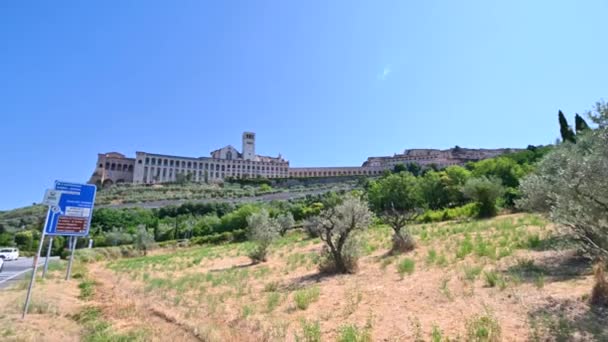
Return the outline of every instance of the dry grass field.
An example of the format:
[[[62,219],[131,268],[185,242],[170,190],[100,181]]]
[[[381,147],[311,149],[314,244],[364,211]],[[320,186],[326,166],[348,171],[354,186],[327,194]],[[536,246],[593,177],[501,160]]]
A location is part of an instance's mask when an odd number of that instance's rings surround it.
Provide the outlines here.
[[[19,315],[25,292],[25,285],[0,292],[0,339],[10,341],[197,341],[560,341],[608,341],[608,315],[589,306],[588,297],[594,282],[589,261],[577,255],[570,244],[557,233],[552,225],[537,215],[515,214],[479,221],[418,225],[412,227],[418,246],[413,252],[398,256],[389,256],[391,230],[383,226],[374,227],[359,236],[363,254],[356,275],[320,275],[317,268],[321,242],[300,232],[292,232],[274,243],[267,263],[252,264],[247,256],[251,243],[158,250],[145,257],[77,265],[73,280],[66,282],[62,280],[63,264],[54,265],[50,278],[36,284],[32,313],[23,321]]]

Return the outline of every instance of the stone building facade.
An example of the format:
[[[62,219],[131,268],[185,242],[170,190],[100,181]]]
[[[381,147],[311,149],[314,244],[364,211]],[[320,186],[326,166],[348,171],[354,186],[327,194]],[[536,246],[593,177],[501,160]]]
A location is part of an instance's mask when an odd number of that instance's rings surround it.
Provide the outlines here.
[[[448,150],[426,149],[410,149],[401,154],[379,157],[369,157],[362,166],[344,167],[289,167],[289,162],[280,155],[275,157],[255,155],[255,132],[244,132],[242,136],[242,152],[229,145],[211,152],[209,157],[185,157],[137,151],[134,159],[116,152],[98,154],[96,167],[88,183],[106,186],[121,183],[152,184],[176,182],[185,180],[195,182],[221,182],[229,178],[243,179],[248,178],[295,178],[353,176],[376,176],[398,164],[416,163],[422,166],[435,165],[440,168],[493,157],[505,153],[517,151],[513,149],[468,149],[457,147]]]
[[[392,168],[398,164],[416,163],[422,166],[428,166],[433,164],[439,168],[443,168],[454,165],[463,165],[468,162],[472,162],[495,157],[507,153],[519,151],[522,149],[511,149],[507,148],[497,149],[470,149],[457,147],[445,150],[431,149],[407,149],[401,154],[396,154],[392,156],[370,157],[363,163],[363,167],[382,167],[387,169]]]

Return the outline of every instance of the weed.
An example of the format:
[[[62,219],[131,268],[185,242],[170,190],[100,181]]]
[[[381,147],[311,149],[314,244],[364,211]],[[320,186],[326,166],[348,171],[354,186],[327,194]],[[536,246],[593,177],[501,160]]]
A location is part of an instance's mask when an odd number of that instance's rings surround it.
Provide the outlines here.
[[[526,242],[527,248],[532,249],[538,249],[542,242],[540,236],[537,232],[536,234],[531,234],[527,236],[527,240]]]
[[[271,312],[280,304],[281,300],[281,294],[277,292],[271,292],[267,294],[266,305],[266,310],[267,312]]]
[[[381,269],[384,271],[388,265],[390,265],[394,260],[394,258],[392,257],[385,257],[387,258],[383,258],[381,264]]]
[[[450,278],[445,278],[441,280],[440,291],[448,300],[452,301],[453,299],[453,297],[449,288],[448,285]]]
[[[320,292],[319,287],[314,286],[309,288],[296,291],[294,294],[294,298],[295,304],[297,309],[302,310],[306,310],[312,302],[316,302],[319,298]]]
[[[466,235],[459,245],[456,254],[457,258],[462,259],[472,252],[474,247],[472,242],[470,238],[470,236]]]
[[[483,272],[484,276],[484,279],[487,287],[494,287],[498,286],[500,289],[504,289],[506,286],[506,282],[504,278],[497,272],[493,270],[491,271]]]
[[[275,281],[271,281],[273,282],[266,283],[264,287],[264,292],[275,292],[278,290],[279,286],[279,282]]]
[[[94,292],[95,281],[91,280],[85,280],[78,285],[80,292],[79,298],[83,300],[87,300],[91,298],[93,296]]]
[[[347,316],[355,312],[358,306],[362,299],[362,295],[358,288],[354,287],[353,288],[347,289],[345,292],[345,302],[346,300],[345,315],[348,315]]]
[[[438,326],[434,325],[433,324],[431,335],[431,341],[434,342],[441,342],[443,338],[441,329]]]
[[[252,307],[248,305],[244,305],[242,308],[241,313],[241,317],[245,319],[251,315],[254,311]]]
[[[43,300],[36,300],[32,299],[28,308],[27,312],[33,314],[57,314],[58,310],[56,306],[50,303]]]
[[[431,265],[435,263],[437,259],[437,251],[434,249],[429,249],[427,253],[427,256],[426,261],[428,265]]]
[[[448,261],[445,255],[442,252],[437,259],[437,260],[436,264],[441,267],[446,267],[448,265]]]
[[[467,341],[482,342],[496,342],[501,341],[501,329],[500,325],[497,320],[493,316],[486,314],[487,315],[477,316],[470,319],[466,322]]]
[[[474,281],[480,274],[483,268],[482,266],[473,266],[465,265],[463,268],[465,279],[469,281]]]
[[[535,286],[539,289],[541,289],[544,287],[545,283],[545,278],[543,274],[539,274],[535,279],[534,284],[535,282]]]
[[[88,342],[124,341],[141,341],[150,340],[147,332],[143,330],[133,331],[125,333],[115,333],[109,323],[102,319],[101,312],[97,307],[85,307],[82,311],[74,316],[74,319],[84,327],[84,335],[82,340]]]
[[[401,279],[403,279],[405,274],[411,275],[414,271],[415,267],[415,262],[414,260],[409,258],[404,258],[397,266],[397,270],[399,274]]]
[[[361,329],[354,325],[344,325],[339,330],[339,335],[337,339],[338,342],[368,342],[372,341],[371,334],[369,330],[365,328]]]
[[[422,342],[425,340],[422,336],[422,330],[420,320],[416,317],[410,317],[409,319],[411,327],[413,331],[414,335],[414,341],[417,342]]]
[[[311,321],[301,320],[301,331],[302,335],[301,336],[297,334],[294,337],[297,342],[321,342],[321,336],[320,325],[318,321]]]

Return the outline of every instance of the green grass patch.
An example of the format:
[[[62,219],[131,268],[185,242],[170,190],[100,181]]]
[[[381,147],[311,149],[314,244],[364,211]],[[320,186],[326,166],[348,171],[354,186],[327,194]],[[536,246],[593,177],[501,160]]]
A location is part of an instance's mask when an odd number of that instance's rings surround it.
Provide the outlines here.
[[[314,286],[309,288],[296,291],[294,294],[294,299],[295,305],[298,310],[305,310],[309,307],[311,303],[316,302],[319,298],[320,294],[320,290],[318,286]]]
[[[415,269],[415,262],[413,259],[409,258],[404,258],[404,259],[400,261],[397,265],[397,270],[401,278],[402,279],[403,279],[405,274],[412,275]]]

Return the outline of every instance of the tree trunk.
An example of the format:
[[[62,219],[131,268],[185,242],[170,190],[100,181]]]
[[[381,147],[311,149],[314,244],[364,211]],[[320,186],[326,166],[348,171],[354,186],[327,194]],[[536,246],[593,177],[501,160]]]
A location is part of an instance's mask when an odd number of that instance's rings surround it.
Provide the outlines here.
[[[400,227],[399,229],[394,229],[394,233],[392,238],[393,240],[393,244],[392,248],[390,252],[392,254],[398,254],[408,252],[414,249],[415,245],[413,238],[409,232],[402,232]]]

